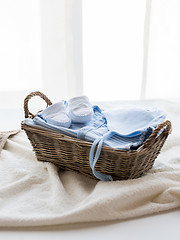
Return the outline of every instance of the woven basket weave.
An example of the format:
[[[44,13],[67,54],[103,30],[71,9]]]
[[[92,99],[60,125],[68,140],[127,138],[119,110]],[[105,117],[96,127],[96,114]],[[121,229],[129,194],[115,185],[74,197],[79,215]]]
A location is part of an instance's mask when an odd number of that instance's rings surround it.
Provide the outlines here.
[[[22,122],[22,129],[24,129],[32,145],[35,152],[36,156],[39,161],[45,161],[53,163],[60,168],[66,170],[72,170],[95,179],[89,164],[89,154],[92,143],[64,135],[54,131],[39,129],[38,128],[29,126]],[[141,147],[136,150],[129,150],[131,151],[113,149],[109,147],[103,146],[101,152],[100,156],[96,164],[95,169],[99,172],[112,176],[113,180],[121,180],[137,178],[141,176],[149,170],[152,166],[163,145],[171,130],[171,124],[169,120],[166,120],[165,122],[159,125],[153,132],[149,138]],[[46,101],[47,105],[48,106],[52,104],[50,100],[41,92],[32,92],[25,98],[24,103],[25,118],[33,118],[36,116],[30,112],[28,108],[28,101],[35,96],[39,96]],[[161,135],[159,133],[161,129]]]

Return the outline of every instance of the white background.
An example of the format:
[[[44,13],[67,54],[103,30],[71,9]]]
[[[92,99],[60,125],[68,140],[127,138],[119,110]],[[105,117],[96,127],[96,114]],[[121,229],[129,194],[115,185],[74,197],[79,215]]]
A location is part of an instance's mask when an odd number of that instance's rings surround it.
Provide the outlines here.
[[[42,1],[36,0],[0,0],[0,107],[19,107],[19,111],[13,110],[9,111],[5,109],[0,112],[1,120],[1,125],[4,129],[19,128],[19,124],[22,119],[22,110],[23,90],[27,92],[40,88],[45,81],[48,86],[46,90],[52,96],[58,93],[67,97],[73,94],[69,86],[78,86],[78,90],[83,88],[82,79],[81,52],[80,48],[75,48],[76,70],[75,76],[80,76],[71,84],[72,74],[68,77],[68,85],[64,77],[68,73],[63,71],[64,57],[60,57],[65,49],[59,45],[60,39],[67,43],[59,31],[62,26],[62,16],[60,12],[62,1],[50,0],[43,0],[46,5],[41,5]],[[145,8],[145,1],[141,0],[118,0],[83,0],[83,25],[84,91],[92,100],[115,100],[139,98],[141,89],[143,60],[143,35]],[[157,0],[152,2],[148,71],[146,97],[179,98],[180,59],[180,13],[180,0]],[[127,221],[119,222],[96,223],[45,228],[27,229],[17,229],[1,228],[0,239],[58,239],[62,238],[71,239],[106,239],[115,238],[147,240],[151,239],[178,240],[180,235],[179,221],[180,211],[176,210],[170,212]],[[81,29],[75,25],[73,38],[68,40],[70,49],[76,44],[81,42]],[[70,65],[73,65],[72,51],[69,52]],[[44,16],[45,26],[44,32],[42,32],[42,16]],[[66,32],[67,36],[72,35]],[[47,21],[51,19],[52,23]]]
[[[180,79],[180,0],[128,0],[124,1],[120,0],[83,0],[83,36],[84,44],[83,48],[84,78],[84,87],[85,93],[93,99],[102,100],[115,100],[140,99],[144,81],[146,81],[143,97],[150,98],[179,99]],[[148,8],[146,10],[146,3]]]
[[[104,101],[140,99],[141,95],[143,82],[146,81],[144,92],[144,98],[154,98],[179,99],[180,71],[180,14],[180,0],[125,0],[77,0],[0,0],[0,108],[21,108],[25,97],[30,91],[39,90],[45,92],[52,101],[84,94],[88,95],[91,101]],[[147,5],[151,7],[149,17],[147,11]],[[145,24],[148,15],[149,20]],[[143,47],[148,45],[148,49]]]

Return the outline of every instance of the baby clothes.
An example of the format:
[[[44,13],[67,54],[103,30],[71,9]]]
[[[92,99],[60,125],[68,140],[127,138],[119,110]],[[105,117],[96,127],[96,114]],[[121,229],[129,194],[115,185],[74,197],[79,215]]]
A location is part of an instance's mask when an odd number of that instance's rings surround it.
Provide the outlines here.
[[[67,114],[66,111],[67,106],[67,102],[66,101],[62,101],[51,105],[44,110],[39,114],[40,117],[46,121],[46,122],[55,126],[60,126],[64,127],[69,128],[71,124],[71,120]]]
[[[69,128],[71,126],[71,122],[78,123],[85,123],[89,121],[92,117],[93,113],[93,109],[89,101],[88,97],[84,96],[80,96],[78,97],[72,98],[68,101],[70,102],[64,101],[58,102],[49,106],[39,114],[40,117],[50,124],[56,126]]]
[[[69,100],[69,117],[71,118],[72,122],[77,123],[84,123],[88,122],[92,118],[93,112],[92,106],[91,105],[87,96],[82,96],[78,97],[75,97]]]
[[[147,110],[149,109],[135,108],[123,108],[112,111],[108,111],[102,112],[98,106],[93,106],[93,113],[91,118],[88,122],[82,123],[78,123],[72,122],[69,128],[58,126],[46,121],[40,112],[34,119],[25,119],[25,123],[32,126],[36,126],[42,128],[49,129],[77,138],[88,141],[93,142],[90,152],[89,158],[89,162],[92,169],[93,174],[99,179],[105,181],[113,180],[111,176],[100,173],[95,170],[96,161],[97,162],[101,152],[102,145],[104,145],[117,149],[127,150],[136,149],[143,144],[144,141],[146,141],[158,124],[162,123],[165,119],[165,112],[155,109]]]

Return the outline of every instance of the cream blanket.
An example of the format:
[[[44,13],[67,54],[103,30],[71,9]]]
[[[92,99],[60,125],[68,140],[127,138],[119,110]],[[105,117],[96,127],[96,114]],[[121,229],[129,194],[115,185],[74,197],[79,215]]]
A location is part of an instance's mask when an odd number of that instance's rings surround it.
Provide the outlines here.
[[[0,226],[37,226],[69,223],[126,219],[146,215],[180,207],[180,105],[168,102],[164,105],[164,109],[168,114],[168,118],[173,122],[173,131],[157,159],[153,168],[144,176],[138,179],[122,181],[108,182],[104,182],[93,180],[75,173],[60,171],[53,165],[49,163],[38,162],[33,152],[30,144],[24,132],[20,131],[19,133],[14,132],[0,133],[0,146],[2,149],[0,155]]]

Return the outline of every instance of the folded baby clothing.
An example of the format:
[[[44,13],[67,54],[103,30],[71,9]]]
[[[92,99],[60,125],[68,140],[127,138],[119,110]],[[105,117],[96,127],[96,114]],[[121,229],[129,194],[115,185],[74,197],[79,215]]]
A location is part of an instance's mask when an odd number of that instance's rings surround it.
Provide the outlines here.
[[[107,120],[107,126],[109,130],[117,132],[121,134],[121,135],[128,136],[132,137],[143,133],[144,132],[149,128],[154,129],[159,123],[164,121],[166,114],[162,111],[156,108],[148,109],[134,107],[128,106],[130,107],[124,106],[126,107],[121,107],[121,108],[103,112]]]
[[[60,126],[64,127],[69,128],[71,124],[71,120],[68,115],[66,111],[67,107],[67,103],[66,101],[62,101],[51,105],[41,112],[40,115],[46,122],[55,126]]]
[[[93,113],[93,109],[91,105],[87,96],[78,96],[80,97],[75,97],[70,99],[68,102],[63,100],[52,105],[48,107],[38,115],[48,123],[52,125],[62,127],[69,128],[71,124],[71,122],[78,123],[85,123],[89,121],[92,117]]]
[[[82,123],[83,122],[78,123],[73,120],[69,128],[57,125],[52,122],[48,121],[44,117],[44,113],[38,113],[34,119],[25,119],[24,122],[25,124],[51,130],[58,131],[63,134],[73,137],[92,142],[89,158],[89,162],[93,173],[95,177],[101,180],[106,181],[112,180],[111,176],[100,173],[95,170],[95,166],[97,162],[100,155],[102,146],[104,145],[112,148],[124,150],[138,149],[149,137],[153,131],[158,125],[164,121],[166,116],[164,112],[160,110],[156,109],[149,109],[126,107],[118,109],[111,111],[106,111],[102,112],[98,106],[92,106],[92,115],[89,121]],[[90,115],[90,113],[86,112]]]
[[[69,103],[69,117],[71,118],[72,122],[77,123],[84,123],[88,122],[92,118],[93,112],[92,106],[91,105],[87,96],[78,96],[80,97],[75,97],[69,100],[68,105]]]

